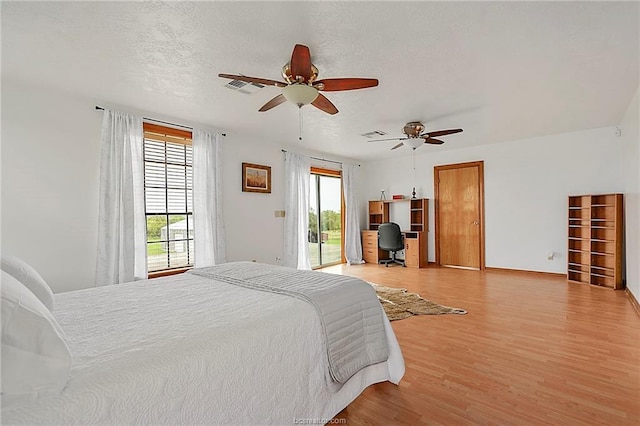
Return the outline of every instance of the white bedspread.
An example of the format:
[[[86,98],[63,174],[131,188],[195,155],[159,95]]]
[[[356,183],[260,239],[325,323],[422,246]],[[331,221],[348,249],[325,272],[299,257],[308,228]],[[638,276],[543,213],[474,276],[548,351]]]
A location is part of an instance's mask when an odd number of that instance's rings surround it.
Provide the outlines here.
[[[327,352],[330,375],[336,382],[344,383],[364,367],[388,360],[388,349],[383,320],[385,314],[372,286],[358,278],[288,268],[251,262],[231,262],[220,265],[190,270],[190,273],[235,285],[256,290],[286,295],[302,300],[314,307],[320,319]]]
[[[73,359],[71,377],[62,394],[26,406],[2,410],[2,424],[292,424],[295,419],[329,419],[352,401],[369,384],[388,380],[397,384],[404,373],[404,364],[398,343],[385,316],[385,325],[390,355],[388,361],[365,368],[343,385],[336,384],[330,379],[320,323],[314,309],[306,303],[290,297],[247,289],[188,274],[178,276],[71,292],[56,295],[56,317],[66,334]]]

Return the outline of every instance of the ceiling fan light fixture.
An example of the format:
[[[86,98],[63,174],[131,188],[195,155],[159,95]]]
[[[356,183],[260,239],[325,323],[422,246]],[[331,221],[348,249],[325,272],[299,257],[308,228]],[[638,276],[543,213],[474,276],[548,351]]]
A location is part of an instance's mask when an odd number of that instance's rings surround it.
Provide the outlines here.
[[[424,143],[424,139],[420,138],[409,138],[403,143],[406,145],[412,148],[413,149],[415,149],[422,145]]]
[[[318,90],[311,86],[304,84],[292,84],[283,88],[282,91],[283,96],[289,101],[301,107],[308,104],[312,103],[318,96]]]

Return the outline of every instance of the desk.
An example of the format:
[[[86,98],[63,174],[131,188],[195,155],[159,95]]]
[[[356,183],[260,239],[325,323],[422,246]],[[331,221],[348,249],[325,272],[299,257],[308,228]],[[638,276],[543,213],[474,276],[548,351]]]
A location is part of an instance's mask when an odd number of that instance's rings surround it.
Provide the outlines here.
[[[427,232],[421,231],[403,231],[405,247],[404,251],[405,259],[405,263],[407,267],[421,268],[426,267],[428,263],[427,246]],[[380,259],[387,259],[390,257],[389,252],[378,248],[378,231],[364,230],[362,234],[363,258],[365,262],[377,264]]]

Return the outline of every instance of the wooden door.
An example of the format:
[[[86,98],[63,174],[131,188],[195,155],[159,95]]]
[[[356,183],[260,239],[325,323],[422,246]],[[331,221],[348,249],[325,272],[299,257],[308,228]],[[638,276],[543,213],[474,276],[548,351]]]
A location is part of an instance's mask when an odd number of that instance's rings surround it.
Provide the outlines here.
[[[440,265],[476,269],[484,269],[484,202],[483,161],[439,166],[434,167],[436,238],[436,263]]]

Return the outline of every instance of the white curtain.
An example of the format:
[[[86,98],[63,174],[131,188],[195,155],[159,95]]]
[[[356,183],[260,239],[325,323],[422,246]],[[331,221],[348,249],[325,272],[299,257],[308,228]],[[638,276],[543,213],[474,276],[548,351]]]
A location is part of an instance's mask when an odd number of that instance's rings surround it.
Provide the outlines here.
[[[192,137],[193,147],[193,212],[194,228],[195,258],[194,267],[201,267],[210,266],[226,262],[226,243],[222,204],[222,188],[221,184],[222,168],[220,135],[194,128]]]
[[[285,152],[285,212],[284,239],[284,253],[283,258],[284,266],[307,270],[311,269],[309,255],[308,237],[310,192],[310,158],[302,155],[290,152]]]
[[[147,279],[145,206],[144,202],[143,139],[142,119],[133,115],[105,109],[102,124],[100,170],[100,187],[98,241],[95,284],[99,286],[133,281],[133,279]]]
[[[344,163],[342,171],[342,179],[345,207],[345,251],[346,259],[348,264],[360,264],[364,263],[362,259],[362,247],[360,235],[360,222],[359,205],[357,193],[357,179],[358,165]]]

